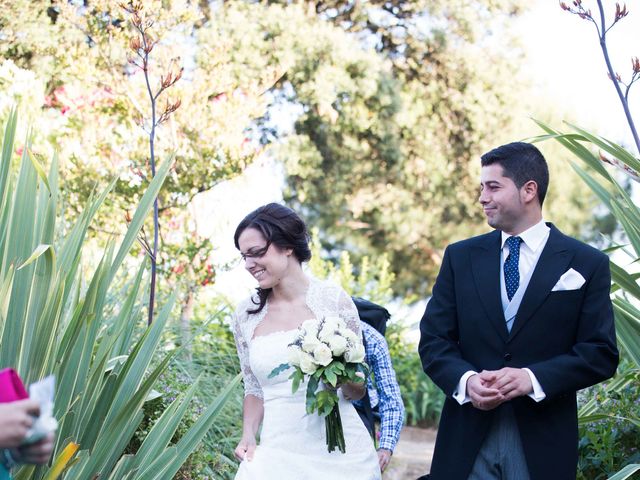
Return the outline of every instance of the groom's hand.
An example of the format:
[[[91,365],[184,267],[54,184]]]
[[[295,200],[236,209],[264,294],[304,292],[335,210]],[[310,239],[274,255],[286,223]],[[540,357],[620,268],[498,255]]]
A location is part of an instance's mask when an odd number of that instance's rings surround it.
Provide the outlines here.
[[[390,461],[392,453],[390,450],[379,448],[377,451],[378,459],[381,472],[385,472],[384,471],[387,467]]]
[[[490,382],[486,380],[487,376],[482,377],[485,372],[480,373],[482,374],[473,374],[467,381],[467,393],[471,400],[472,405],[476,408],[487,411],[495,408],[505,401],[504,397],[498,389],[490,385]]]
[[[505,400],[510,400],[517,397],[528,395],[533,391],[533,387],[530,376],[524,369],[517,368],[506,367],[496,371],[487,371],[480,374],[492,379],[488,384],[493,388],[497,389],[504,396]]]

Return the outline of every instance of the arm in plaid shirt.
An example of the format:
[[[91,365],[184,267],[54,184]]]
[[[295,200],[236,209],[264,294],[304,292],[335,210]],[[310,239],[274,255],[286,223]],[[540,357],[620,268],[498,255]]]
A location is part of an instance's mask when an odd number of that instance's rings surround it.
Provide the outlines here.
[[[366,356],[365,360],[371,368],[374,376],[375,384],[375,390],[370,378],[367,383],[373,407],[377,404],[381,419],[379,447],[393,452],[403,425],[404,417],[404,407],[400,391],[392,365],[388,347],[385,339],[376,329],[361,321],[361,325],[366,345]],[[378,401],[374,402],[376,397]]]

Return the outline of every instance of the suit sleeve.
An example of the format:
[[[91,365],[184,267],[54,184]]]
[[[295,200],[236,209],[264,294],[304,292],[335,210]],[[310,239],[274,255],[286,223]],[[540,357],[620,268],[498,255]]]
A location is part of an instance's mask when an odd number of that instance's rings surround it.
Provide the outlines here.
[[[569,352],[528,366],[540,383],[548,399],[567,393],[571,393],[609,378],[614,374],[619,360],[616,342],[613,311],[610,296],[611,277],[608,258],[604,255],[586,286],[586,290],[580,314],[580,318],[574,346]]]
[[[428,303],[420,324],[420,332],[419,353],[424,371],[447,396],[451,397],[455,391],[461,378],[464,373],[471,370],[476,371],[475,367],[467,361],[463,359],[459,347],[458,315],[457,313],[454,270],[452,265],[451,250],[449,246],[445,251],[443,261],[433,289],[432,296]]]

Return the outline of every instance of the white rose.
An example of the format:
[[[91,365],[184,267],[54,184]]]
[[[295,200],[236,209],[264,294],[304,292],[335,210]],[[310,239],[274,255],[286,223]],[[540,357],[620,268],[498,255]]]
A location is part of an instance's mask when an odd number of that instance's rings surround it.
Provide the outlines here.
[[[299,366],[303,373],[311,375],[316,371],[318,367],[314,361],[313,357],[306,353],[302,352]]]
[[[322,343],[320,341],[314,333],[308,333],[302,340],[301,345],[302,351],[309,354],[312,354],[316,347]]]
[[[339,332],[351,345],[355,345],[359,343],[361,343],[361,341],[357,334],[352,330],[345,328]]]
[[[336,317],[337,321],[337,325],[339,330],[343,330],[348,329],[348,328],[344,320],[340,317]]]
[[[319,325],[319,321],[315,319],[309,319],[307,320],[306,320],[301,324],[299,328],[306,334],[311,334],[316,335],[318,331]]]
[[[328,317],[324,317],[324,321],[325,325],[330,325],[336,328],[339,328],[340,324],[341,321],[342,323],[342,319],[338,316],[326,316]]]
[[[342,355],[345,351],[347,347],[347,342],[346,338],[338,334],[334,334],[326,340],[334,356],[338,357]]]
[[[331,336],[338,330],[338,325],[336,321],[336,317],[326,317],[322,323],[322,327],[318,335],[318,336],[322,341],[326,341]]]
[[[288,363],[294,366],[300,366],[301,357],[302,355],[302,351],[300,347],[296,345],[290,345],[288,348]]]
[[[333,359],[332,351],[326,344],[321,343],[313,350],[313,356],[316,362],[323,366],[329,365]]]
[[[337,329],[330,325],[325,325],[321,330],[319,334],[318,335],[319,339],[323,341],[323,342],[327,342],[329,338],[331,338],[337,331]]]
[[[350,345],[350,348],[347,349],[344,355],[345,360],[349,363],[360,363],[364,361],[365,355],[365,351],[364,346],[360,343],[354,345]]]

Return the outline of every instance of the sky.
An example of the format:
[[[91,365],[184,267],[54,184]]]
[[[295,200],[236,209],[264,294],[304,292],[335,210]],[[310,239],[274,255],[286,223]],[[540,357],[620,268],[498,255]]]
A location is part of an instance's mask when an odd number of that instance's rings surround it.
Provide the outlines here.
[[[627,142],[627,147],[633,143],[618,97],[608,77],[594,25],[562,10],[556,0],[537,0],[531,2],[531,10],[513,23],[529,58],[526,68],[539,93],[575,113],[567,120],[589,128],[594,127],[598,133],[618,142]],[[196,199],[193,208],[197,211],[214,212],[217,221],[199,221],[201,234],[210,236],[214,244],[219,246],[214,253],[214,261],[224,263],[239,257],[233,243],[234,228],[248,212],[268,202],[281,200],[282,171],[274,161],[265,156],[246,171],[244,175],[220,186]],[[608,41],[614,69],[626,80],[631,75],[631,57],[640,54],[640,4],[637,9],[631,8],[631,12],[608,33]],[[217,294],[222,294],[234,303],[245,297],[255,286],[252,279],[239,262],[234,270],[220,274],[216,283]],[[631,89],[630,98],[632,112],[640,112],[640,84]],[[612,17],[615,2],[604,0]],[[583,0],[595,12],[595,1]]]
[[[592,23],[562,10],[556,0],[536,0],[532,5],[532,9],[515,23],[529,57],[529,70],[538,87],[550,97],[575,112],[575,119],[584,119],[596,127],[599,133],[615,141],[625,141],[631,146],[632,138],[619,99],[609,78],[595,28]],[[614,70],[621,75],[624,82],[631,77],[631,57],[640,56],[640,4],[628,2],[630,14],[616,24],[607,34],[607,42]],[[629,100],[632,112],[640,113],[640,82],[630,90]],[[605,11],[611,19],[615,10],[615,1],[604,0]],[[583,4],[596,13],[596,1],[584,0]],[[565,0],[568,5],[572,0]]]

